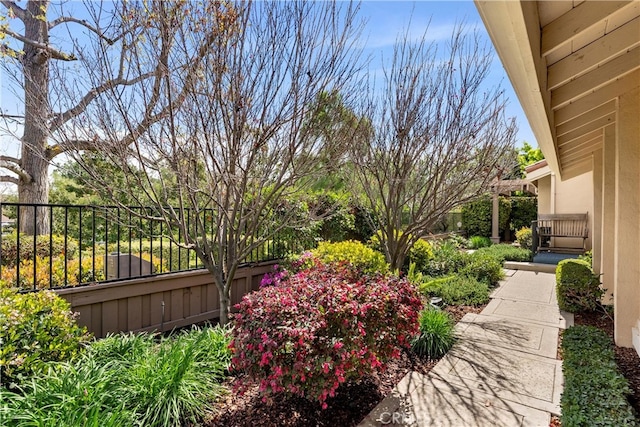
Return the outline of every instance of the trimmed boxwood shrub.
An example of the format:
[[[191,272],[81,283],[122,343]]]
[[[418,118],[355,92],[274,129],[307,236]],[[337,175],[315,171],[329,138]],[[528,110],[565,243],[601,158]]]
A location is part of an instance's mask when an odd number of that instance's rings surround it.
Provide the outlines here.
[[[14,384],[18,384],[46,370],[46,361],[66,361],[76,356],[81,344],[90,338],[85,329],[76,324],[74,315],[70,310],[70,304],[52,291],[42,291],[34,293],[21,294],[0,285],[0,378],[2,385],[10,387]]]
[[[563,359],[564,389],[561,398],[561,422],[563,427],[620,426],[634,426],[639,425],[627,398],[631,391],[627,381],[617,368],[612,342],[605,332],[591,326],[574,326],[564,331],[562,343]]]
[[[595,275],[588,262],[583,260],[575,259],[567,259],[559,262],[556,271],[556,287],[558,304],[561,310],[575,313],[585,311],[592,311],[598,308],[600,299],[604,293],[600,286],[599,277]]]
[[[360,271],[347,264],[320,264],[315,267],[301,271],[279,285],[265,287],[244,297],[238,305],[231,347],[233,353],[232,369],[246,374],[238,390],[254,382],[259,382],[259,391],[265,401],[271,400],[277,393],[286,393],[317,401],[325,408],[327,398],[332,397],[341,384],[383,368],[388,359],[399,357],[401,347],[409,348],[411,339],[418,331],[418,313],[421,308],[421,302],[414,287],[407,280],[393,277],[363,275]]]

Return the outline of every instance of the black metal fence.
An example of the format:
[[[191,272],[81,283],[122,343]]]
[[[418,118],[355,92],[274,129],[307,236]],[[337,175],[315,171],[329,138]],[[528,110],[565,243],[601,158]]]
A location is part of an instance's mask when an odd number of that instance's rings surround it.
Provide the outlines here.
[[[131,207],[127,208],[52,204],[42,205],[10,203],[0,203],[0,213],[3,219],[0,237],[0,278],[11,286],[27,291],[32,290],[60,288],[204,268],[195,251],[186,246],[182,227],[169,226],[167,222],[157,219],[152,208],[144,207]],[[301,250],[300,243],[292,241],[290,232],[286,237],[280,236],[265,241],[242,260],[243,264],[281,259],[286,253]],[[212,210],[202,210],[193,215],[185,209],[183,226],[199,238],[212,235],[216,232]],[[46,216],[50,232],[34,237],[17,232],[22,228],[21,221],[33,221],[27,225],[34,229],[42,224],[42,214]]]

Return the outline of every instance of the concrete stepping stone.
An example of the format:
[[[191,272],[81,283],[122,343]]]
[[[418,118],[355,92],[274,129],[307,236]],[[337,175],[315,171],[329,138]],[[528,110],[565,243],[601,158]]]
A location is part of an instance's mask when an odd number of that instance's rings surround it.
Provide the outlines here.
[[[502,284],[491,296],[492,298],[509,299],[520,301],[540,303],[544,304],[557,305],[555,294],[555,282],[527,280],[515,280],[511,279]]]
[[[456,326],[456,334],[461,341],[479,342],[487,345],[520,351],[544,357],[555,359],[557,354],[557,345],[559,332],[559,328],[523,322],[496,316],[467,313]]]
[[[559,328],[565,329],[573,324],[573,314],[560,311],[556,304],[546,304],[493,298],[481,313],[484,315],[491,315],[523,322],[539,324]]]
[[[536,427],[549,425],[550,419],[549,413],[514,402],[501,399],[478,390],[471,390],[441,381],[412,371],[406,375],[389,396],[380,403],[358,426],[363,427],[376,427],[384,425],[423,427],[428,426],[448,427],[475,426],[479,427],[510,426]]]
[[[486,393],[502,400],[515,402],[541,410],[559,414],[560,410],[559,406],[562,382],[562,361],[518,351],[481,344],[471,341],[459,341],[429,374],[436,379],[471,390]]]

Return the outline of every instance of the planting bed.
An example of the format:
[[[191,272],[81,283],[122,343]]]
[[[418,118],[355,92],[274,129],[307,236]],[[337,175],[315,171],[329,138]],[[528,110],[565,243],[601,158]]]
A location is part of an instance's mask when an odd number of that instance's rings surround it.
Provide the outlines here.
[[[616,363],[620,371],[628,380],[632,393],[629,397],[629,401],[639,415],[640,413],[640,358],[634,348],[625,348],[616,346],[614,347]],[[602,313],[596,312],[588,313],[575,314],[575,325],[585,325],[594,326],[604,331],[613,339],[614,328],[612,319]]]
[[[436,365],[437,361],[429,361],[418,358],[407,351],[403,351],[400,358],[390,362],[386,370],[365,378],[358,384],[344,385],[338,389],[335,397],[327,400],[328,409],[322,410],[319,404],[299,398],[288,398],[276,399],[272,405],[263,403],[257,392],[257,385],[241,396],[232,391],[214,404],[206,425],[211,427],[218,426],[234,427],[249,426],[263,427],[272,426],[294,427],[311,426],[356,426],[393,388],[410,370],[427,373]],[[445,309],[458,321],[467,313],[479,313],[484,307],[450,306]],[[237,378],[229,377],[224,385],[232,389]]]

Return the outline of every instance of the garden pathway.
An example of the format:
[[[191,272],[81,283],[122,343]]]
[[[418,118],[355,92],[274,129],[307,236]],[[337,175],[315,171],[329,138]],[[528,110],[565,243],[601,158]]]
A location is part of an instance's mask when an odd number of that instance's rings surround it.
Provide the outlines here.
[[[559,330],[573,324],[573,315],[559,311],[556,300],[554,274],[507,270],[507,277],[493,293],[491,301],[480,314],[468,314],[456,325],[457,343],[427,376],[414,372],[406,375],[388,396],[361,422],[360,427],[374,427],[386,425],[407,426],[549,426],[551,414],[560,414],[560,397],[562,389],[562,364],[556,357]]]

